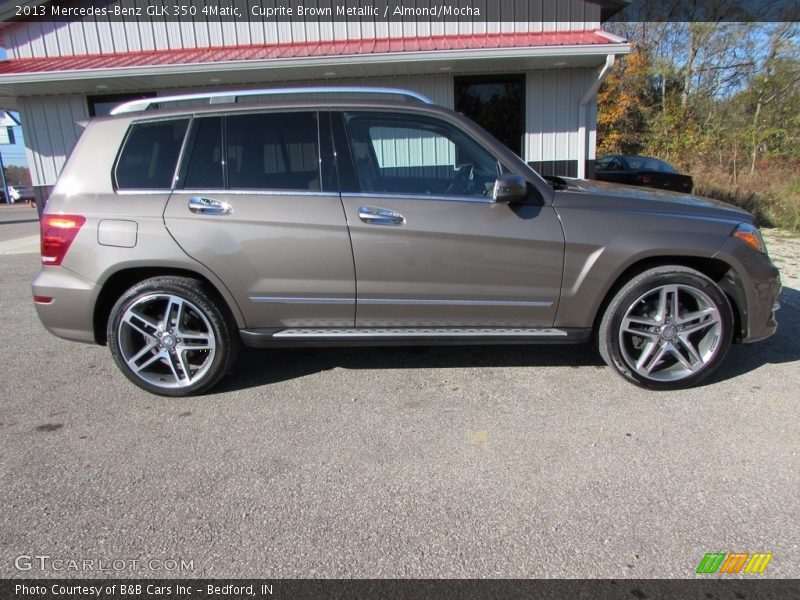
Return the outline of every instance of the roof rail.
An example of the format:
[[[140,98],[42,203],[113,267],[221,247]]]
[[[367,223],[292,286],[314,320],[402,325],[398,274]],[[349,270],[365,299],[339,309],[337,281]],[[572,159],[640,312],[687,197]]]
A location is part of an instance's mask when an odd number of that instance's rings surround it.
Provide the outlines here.
[[[429,104],[435,104],[431,99],[421,94],[408,90],[384,87],[298,87],[294,88],[279,88],[198,93],[170,96],[146,98],[123,103],[111,110],[110,114],[115,115],[149,110],[153,105],[196,100],[208,100],[210,104],[230,102],[236,102],[238,97],[259,96],[272,96],[294,94],[327,94],[344,93],[377,94],[401,96],[408,100]]]

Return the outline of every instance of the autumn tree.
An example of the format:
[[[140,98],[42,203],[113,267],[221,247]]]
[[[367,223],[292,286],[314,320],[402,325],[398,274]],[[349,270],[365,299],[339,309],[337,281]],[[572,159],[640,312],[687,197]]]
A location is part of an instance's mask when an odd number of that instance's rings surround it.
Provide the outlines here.
[[[648,56],[639,46],[634,46],[632,53],[624,61],[617,64],[608,75],[598,94],[598,155],[613,153],[636,154],[643,150],[645,137],[648,132],[648,124],[649,114],[652,107],[652,86]]]

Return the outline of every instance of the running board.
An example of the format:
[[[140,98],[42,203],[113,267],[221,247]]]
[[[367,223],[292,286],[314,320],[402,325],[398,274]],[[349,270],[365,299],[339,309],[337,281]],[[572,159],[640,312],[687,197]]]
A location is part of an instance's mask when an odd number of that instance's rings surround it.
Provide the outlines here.
[[[239,331],[244,344],[251,347],[300,346],[316,345],[323,346],[365,346],[471,344],[573,343],[586,342],[589,337],[590,329],[522,328],[418,328],[298,328],[276,329],[247,329]]]

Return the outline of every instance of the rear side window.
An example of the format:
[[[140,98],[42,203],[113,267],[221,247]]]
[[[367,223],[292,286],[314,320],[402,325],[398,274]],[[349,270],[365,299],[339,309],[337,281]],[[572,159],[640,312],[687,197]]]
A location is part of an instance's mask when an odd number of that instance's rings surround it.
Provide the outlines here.
[[[321,190],[320,164],[317,116],[314,111],[313,112],[283,113],[250,114],[230,116],[226,120],[226,158],[229,189],[313,191]]]
[[[132,125],[117,162],[115,173],[117,189],[171,189],[178,158],[188,124],[188,119],[175,120],[146,123],[139,123]]]
[[[196,119],[189,137],[184,162],[185,166],[180,187],[187,189],[224,189],[224,180],[222,150],[222,117],[216,117],[206,118]]]

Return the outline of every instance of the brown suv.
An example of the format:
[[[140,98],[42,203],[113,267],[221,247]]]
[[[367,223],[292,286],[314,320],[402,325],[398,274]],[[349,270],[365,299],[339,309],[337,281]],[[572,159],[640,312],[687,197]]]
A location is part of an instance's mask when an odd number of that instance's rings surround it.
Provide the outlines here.
[[[117,108],[114,116],[90,121],[63,171],[42,217],[42,269],[33,283],[34,300],[41,320],[52,333],[65,338],[108,345],[120,369],[135,384],[154,393],[179,397],[208,390],[232,368],[239,346],[556,343],[596,341],[604,359],[627,380],[652,389],[669,389],[697,384],[721,363],[732,342],[754,342],[775,332],[779,275],[748,212],[694,196],[578,180],[544,179],[476,124],[411,92],[380,89],[305,90],[293,101],[277,97],[294,90],[220,93],[209,97],[183,96],[136,101]],[[371,95],[368,99],[345,100],[345,91]],[[249,103],[223,103],[243,96],[260,96]]]

